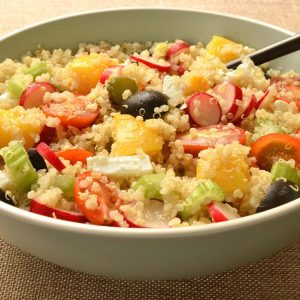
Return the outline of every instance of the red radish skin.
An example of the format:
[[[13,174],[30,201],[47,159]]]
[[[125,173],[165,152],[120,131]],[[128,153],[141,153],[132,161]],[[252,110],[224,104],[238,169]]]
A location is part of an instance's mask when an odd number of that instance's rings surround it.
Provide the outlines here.
[[[257,101],[255,95],[253,95],[250,97],[244,98],[242,101],[241,105],[240,105],[238,110],[234,116],[232,120],[233,123],[238,124],[244,119],[250,115],[255,108],[256,106]]]
[[[42,142],[36,147],[36,151],[45,159],[54,167],[60,172],[64,169],[65,169],[65,166],[59,158],[51,149],[48,145]]]
[[[119,210],[121,214],[123,214],[125,221],[128,223],[129,227],[136,228],[157,228],[168,227],[168,221],[164,219],[161,218],[160,215],[163,211],[164,203],[158,200],[152,199],[150,199],[147,205],[145,203],[144,210],[144,221],[142,224],[138,222],[139,221],[133,218],[135,217],[130,216],[124,208],[123,206],[120,206]],[[127,205],[134,205],[134,203],[131,203]]]
[[[189,49],[190,45],[187,43],[183,41],[178,41],[171,45],[170,46],[168,50],[166,55],[166,59],[168,59],[168,60],[174,56],[179,54],[183,52],[187,52]]]
[[[37,200],[33,199],[31,202],[29,211],[38,214],[45,216],[59,219],[67,221],[75,222],[80,223],[85,223],[89,221],[86,218],[82,213],[73,211],[67,211],[55,208],[52,208],[44,204],[43,204]]]
[[[117,75],[121,76],[120,75],[122,74],[122,70],[124,66],[122,65],[115,65],[117,66],[112,66],[108,68],[106,68],[103,72],[100,77],[100,80],[99,80],[101,84],[105,84],[105,82],[109,79],[110,75],[114,72],[115,69],[119,69],[117,71]]]
[[[169,62],[165,61],[161,62],[162,61],[157,61],[151,57],[147,57],[147,58],[135,55],[131,55],[131,59],[137,62],[139,62],[151,68],[156,69],[160,72],[169,72],[171,69],[171,65]]]
[[[221,108],[218,102],[213,96],[203,92],[199,92],[194,94],[187,98],[186,103],[187,106],[186,111],[190,117],[191,120],[196,124],[200,126],[209,126],[218,124],[221,120],[222,114]]]
[[[40,139],[39,143],[42,142],[43,142],[48,145],[52,142],[56,134],[56,128],[50,127],[49,127],[46,125],[45,125],[42,130],[40,134]]]
[[[48,92],[52,93],[57,91],[55,87],[49,83],[43,82],[37,82],[39,83],[33,82],[35,83],[32,83],[25,89],[20,98],[19,105],[22,106],[26,109],[27,109],[35,107],[39,107],[43,105],[43,98],[45,93]]]
[[[268,101],[267,101],[270,94],[270,89],[267,89],[264,94],[257,102],[255,107],[256,109],[263,108]]]
[[[230,220],[240,218],[240,216],[233,207],[232,207],[228,204],[223,203],[214,201],[207,206],[208,208],[208,210],[213,221],[216,223]]]
[[[214,92],[222,98],[219,102],[219,103],[221,107],[223,115],[226,115],[228,119],[230,119],[234,116],[238,109],[237,101],[242,99],[243,97],[243,93],[241,88],[235,84],[230,82],[226,82],[216,85],[213,89]]]

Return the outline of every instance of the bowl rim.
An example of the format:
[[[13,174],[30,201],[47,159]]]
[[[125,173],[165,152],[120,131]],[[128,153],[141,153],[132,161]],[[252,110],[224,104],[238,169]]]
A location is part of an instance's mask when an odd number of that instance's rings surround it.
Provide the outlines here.
[[[109,237],[128,238],[151,239],[160,237],[169,238],[173,238],[193,236],[201,236],[214,234],[232,230],[237,230],[257,224],[266,223],[281,217],[288,217],[289,213],[300,208],[300,198],[291,202],[264,212],[224,222],[186,227],[164,228],[128,228],[104,226],[76,223],[47,217],[40,215],[0,202],[0,212],[8,215],[11,219],[15,218],[24,223],[60,231],[64,231],[89,235],[105,236]],[[84,15],[97,14],[112,12],[131,11],[147,11],[151,10],[190,13],[196,13],[220,16],[254,24],[258,24],[291,36],[294,32],[266,22],[247,17],[227,13],[217,12],[210,10],[205,10],[189,9],[165,7],[161,8],[153,7],[120,7],[118,8],[112,8],[86,11],[79,13],[68,14],[33,23],[0,36],[0,42],[1,42],[15,35],[39,26],[45,25],[65,19],[80,17]]]

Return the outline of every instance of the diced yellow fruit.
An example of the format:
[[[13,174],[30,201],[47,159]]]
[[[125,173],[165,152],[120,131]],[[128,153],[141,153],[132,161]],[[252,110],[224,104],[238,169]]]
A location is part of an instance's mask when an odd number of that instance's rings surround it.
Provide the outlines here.
[[[137,119],[130,115],[122,114],[118,114],[114,116],[114,126],[113,137],[115,141],[112,146],[112,154],[116,156],[133,155],[141,148],[146,154],[150,155],[154,155],[158,154],[161,150],[163,146],[163,140],[161,136],[154,130],[145,126],[145,123],[141,120]]]
[[[244,195],[248,190],[250,173],[247,155],[247,147],[236,144],[230,145],[222,145],[218,146],[214,149],[210,149],[200,152],[200,158],[197,162],[197,170],[196,177],[199,179],[210,179],[221,187],[227,196],[234,196],[235,190],[240,190]]]
[[[40,110],[36,108],[30,109],[25,110],[22,106],[18,106],[7,110],[0,109],[0,148],[7,146],[10,141],[16,140],[20,141],[24,144],[25,148],[29,148],[33,146],[39,139],[39,135],[46,121],[46,117]]]
[[[208,81],[205,77],[191,73],[188,73],[184,76],[185,86],[184,92],[186,96],[187,96],[191,95],[197,92],[204,91],[208,90],[210,87],[210,85]]]
[[[99,80],[101,75],[106,68],[118,64],[118,60],[110,58],[107,54],[100,53],[100,54],[95,53],[91,53],[90,55],[78,57],[71,61],[68,66],[70,67],[71,71],[71,75],[73,79],[76,83],[73,90],[74,92],[82,94],[88,94],[92,88],[96,86]]]
[[[235,43],[223,37],[219,36],[213,36],[212,40],[209,42],[206,48],[209,53],[219,58],[222,62],[226,63],[233,60],[238,58],[242,54],[243,46],[240,44]]]

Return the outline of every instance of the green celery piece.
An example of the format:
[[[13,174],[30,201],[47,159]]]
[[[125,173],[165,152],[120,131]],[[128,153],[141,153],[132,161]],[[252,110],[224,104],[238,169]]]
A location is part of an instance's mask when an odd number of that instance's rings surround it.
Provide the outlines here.
[[[75,179],[74,176],[70,175],[57,175],[55,179],[55,186],[59,188],[63,191],[63,196],[67,199],[74,198],[74,183]]]
[[[294,167],[290,166],[287,162],[283,161],[276,161],[272,166],[271,172],[272,176],[272,180],[273,182],[279,179],[285,178],[285,179],[290,181],[294,183],[300,188],[300,178],[298,174],[298,170]]]
[[[26,151],[21,143],[15,142],[16,143],[11,143],[8,147],[4,148],[1,154],[3,158],[8,171],[9,178],[16,188],[18,190],[23,193],[28,192],[33,184],[37,182],[38,176],[36,171],[33,167]]]
[[[160,192],[161,184],[162,180],[165,178],[165,174],[148,174],[140,177],[137,181],[133,188],[136,190],[137,189],[141,186],[144,188],[144,194],[145,198],[150,199],[155,199],[162,200],[162,196]]]
[[[7,90],[13,98],[19,99],[26,88],[32,81],[32,75],[18,74],[16,75],[14,75],[7,83]]]
[[[180,214],[182,220],[186,221],[194,215],[200,210],[203,205],[207,205],[209,202],[214,201],[223,202],[225,198],[225,194],[221,187],[213,182],[209,179],[201,181],[183,203],[184,207],[183,211]]]
[[[24,73],[27,74],[29,74],[33,76],[33,79],[40,75],[48,72],[47,65],[47,63],[45,62],[40,62],[36,64],[35,64],[26,70],[25,71]]]
[[[273,121],[268,119],[264,119],[259,121],[258,124],[259,125],[254,128],[254,133],[252,137],[253,142],[254,141],[263,136],[272,133],[288,133],[286,129],[280,126],[280,125]]]

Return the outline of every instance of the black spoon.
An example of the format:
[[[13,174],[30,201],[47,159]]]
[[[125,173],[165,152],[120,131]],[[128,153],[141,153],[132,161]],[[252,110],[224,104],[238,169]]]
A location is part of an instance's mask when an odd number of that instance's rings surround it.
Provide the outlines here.
[[[300,33],[298,33],[288,38],[266,47],[247,55],[254,63],[255,65],[259,65],[291,53],[300,50]],[[226,64],[227,68],[230,69],[234,69],[241,63],[241,59],[236,59]]]

